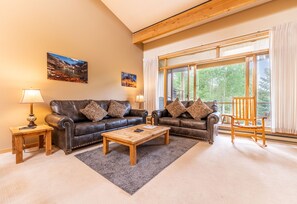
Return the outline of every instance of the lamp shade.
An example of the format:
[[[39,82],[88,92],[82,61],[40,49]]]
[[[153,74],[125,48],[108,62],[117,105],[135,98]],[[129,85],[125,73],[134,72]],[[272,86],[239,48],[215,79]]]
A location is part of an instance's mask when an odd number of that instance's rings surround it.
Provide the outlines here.
[[[136,98],[136,102],[144,102],[144,96],[142,95],[137,95]]]
[[[23,93],[20,103],[40,103],[44,102],[43,97],[42,99],[41,93],[39,89],[25,89],[24,88]]]

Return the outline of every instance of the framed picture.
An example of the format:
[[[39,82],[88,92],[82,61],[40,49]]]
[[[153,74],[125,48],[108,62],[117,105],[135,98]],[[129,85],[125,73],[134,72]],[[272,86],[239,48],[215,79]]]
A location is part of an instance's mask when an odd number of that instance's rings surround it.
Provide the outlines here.
[[[59,55],[52,53],[47,53],[47,78],[53,80],[67,81],[71,82],[88,83],[88,63],[85,61],[75,59]]]
[[[122,72],[121,75],[121,85],[123,86],[136,88],[137,82],[137,76],[134,74],[133,74]]]

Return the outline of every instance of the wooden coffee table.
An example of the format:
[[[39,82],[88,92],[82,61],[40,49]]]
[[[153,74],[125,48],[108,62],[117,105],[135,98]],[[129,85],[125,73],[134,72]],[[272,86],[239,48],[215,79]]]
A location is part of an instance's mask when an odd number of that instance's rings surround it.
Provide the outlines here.
[[[104,133],[102,134],[103,138],[103,154],[106,155],[109,151],[109,142],[112,141],[129,147],[130,151],[130,165],[135,165],[137,160],[137,155],[136,148],[137,146],[153,139],[161,136],[164,135],[164,142],[165,144],[169,144],[169,131],[170,127],[160,126],[155,126],[155,128],[151,129],[146,128],[144,127],[149,125],[145,124],[142,124],[135,126],[131,127],[113,131]],[[141,129],[145,131],[139,132],[135,132],[133,131],[137,129]]]

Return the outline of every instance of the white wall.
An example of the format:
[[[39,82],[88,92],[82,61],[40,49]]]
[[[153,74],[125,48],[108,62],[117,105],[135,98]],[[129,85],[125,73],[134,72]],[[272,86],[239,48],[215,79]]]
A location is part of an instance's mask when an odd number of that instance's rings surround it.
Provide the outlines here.
[[[144,45],[144,58],[150,58],[194,47],[226,39],[269,29],[276,25],[281,24],[286,22],[297,21],[297,0],[275,0],[266,4],[247,10],[201,26],[172,35]]]
[[[26,118],[29,112],[29,104],[19,104],[23,88],[39,88],[45,100],[44,104],[34,104],[34,111],[37,116],[37,124],[44,123],[44,118],[46,114],[50,113],[49,102],[54,99],[110,99],[129,100],[134,103],[135,96],[143,91],[142,62],[143,56],[142,47],[136,46],[132,44],[131,32],[110,12],[100,0],[5,0],[1,0],[0,5],[0,91],[1,97],[0,114],[0,151],[11,149],[11,138],[9,127],[27,124]],[[89,74],[88,84],[47,80],[47,51],[70,57],[87,61]],[[137,74],[137,88],[121,87],[120,78],[121,71]]]

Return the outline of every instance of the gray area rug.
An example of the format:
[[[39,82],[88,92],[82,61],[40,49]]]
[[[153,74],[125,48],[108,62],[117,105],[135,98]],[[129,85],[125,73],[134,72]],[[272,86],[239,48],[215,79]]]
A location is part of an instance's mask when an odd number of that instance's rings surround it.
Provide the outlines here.
[[[129,148],[125,146],[113,143],[108,146],[110,151],[107,155],[103,155],[102,151],[102,147],[97,149],[74,155],[80,160],[113,183],[132,195],[165,168],[199,142],[194,139],[170,136],[170,142],[168,145],[164,145],[164,138],[160,137],[141,145],[137,147],[137,164],[134,166],[130,166]]]

